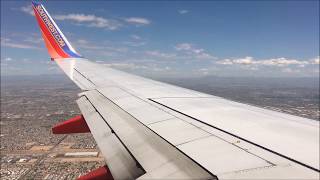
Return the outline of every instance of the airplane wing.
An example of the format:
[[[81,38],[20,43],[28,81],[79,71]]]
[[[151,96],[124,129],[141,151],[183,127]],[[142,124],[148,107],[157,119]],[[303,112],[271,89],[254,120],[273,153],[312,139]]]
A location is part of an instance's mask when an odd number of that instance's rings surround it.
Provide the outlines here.
[[[39,24],[42,35],[51,57],[72,81],[84,91],[79,96],[77,103],[83,115],[72,119],[66,123],[61,123],[52,130],[57,133],[80,132],[91,132],[106,160],[106,166],[85,177],[95,177],[91,174],[108,174],[108,179],[273,179],[319,179],[319,121],[312,120],[269,110],[231,101],[223,98],[202,93],[141,77],[96,64],[84,58],[74,50],[61,31],[43,6],[38,3],[33,3],[34,14]]]

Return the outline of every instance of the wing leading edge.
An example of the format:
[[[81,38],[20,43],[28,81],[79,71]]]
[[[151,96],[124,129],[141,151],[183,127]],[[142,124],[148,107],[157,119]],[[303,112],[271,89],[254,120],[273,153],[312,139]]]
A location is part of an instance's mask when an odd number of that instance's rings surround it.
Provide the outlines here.
[[[115,179],[127,179],[138,178],[142,179],[159,178],[200,179],[233,178],[257,179],[302,178],[315,179],[319,178],[319,122],[234,102],[218,97],[178,87],[144,78],[101,66],[82,58],[72,47],[51,17],[42,5],[38,3],[33,3],[34,12],[50,55],[66,74],[82,89],[87,91],[80,94],[80,98],[77,102],[84,117],[100,149],[104,156],[112,174]]]

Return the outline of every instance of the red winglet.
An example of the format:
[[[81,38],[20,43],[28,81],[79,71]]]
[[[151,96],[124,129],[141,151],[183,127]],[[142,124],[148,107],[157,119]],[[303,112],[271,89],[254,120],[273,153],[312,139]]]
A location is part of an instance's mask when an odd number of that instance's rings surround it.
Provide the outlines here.
[[[39,26],[46,46],[48,50],[49,54],[52,59],[61,58],[81,58],[82,56],[75,51],[75,50],[68,41],[64,35],[45,8],[41,3],[36,2],[32,2],[34,13],[35,16]]]
[[[90,132],[90,130],[83,116],[84,115],[79,115],[65,121],[58,124],[53,127],[52,130],[53,134],[61,134],[78,133],[83,133]]]
[[[110,171],[106,165],[90,172],[89,173],[78,178],[78,180],[113,180],[112,173],[111,175]]]

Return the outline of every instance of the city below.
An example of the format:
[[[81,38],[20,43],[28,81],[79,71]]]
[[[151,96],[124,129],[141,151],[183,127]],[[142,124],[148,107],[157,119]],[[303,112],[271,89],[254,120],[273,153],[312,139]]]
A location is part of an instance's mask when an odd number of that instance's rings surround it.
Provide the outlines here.
[[[74,179],[84,174],[105,164],[103,156],[99,152],[99,150],[91,134],[52,135],[51,127],[61,121],[80,114],[80,112],[76,104],[77,94],[82,91],[63,75],[43,75],[41,76],[13,76],[1,77],[1,145],[0,149],[1,155],[1,167],[0,174],[2,180],[11,179]],[[205,77],[201,78],[186,78],[156,79],[162,81],[240,102],[299,116],[319,121],[319,78],[233,78],[211,77]]]

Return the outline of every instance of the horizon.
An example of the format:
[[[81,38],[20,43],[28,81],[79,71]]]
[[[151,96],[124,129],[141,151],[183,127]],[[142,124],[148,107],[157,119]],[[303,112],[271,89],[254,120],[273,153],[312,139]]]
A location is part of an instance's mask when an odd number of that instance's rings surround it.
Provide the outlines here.
[[[299,116],[310,118],[315,120],[319,120],[319,79],[314,77],[308,77],[304,78],[298,77],[284,77],[280,78],[268,77],[263,78],[249,77],[205,77],[179,78],[172,77],[168,78],[163,78],[155,79],[169,84],[215,96],[246,104],[278,111],[279,109],[283,112]],[[1,95],[4,96],[9,93],[15,92],[17,96],[19,91],[24,92],[38,92],[39,88],[43,91],[54,88],[60,89],[61,91],[72,92],[76,92],[76,94],[81,91],[77,85],[65,75],[56,74],[52,75],[21,75],[1,77]],[[300,111],[302,107],[307,112],[301,113]]]
[[[234,85],[238,84],[245,84],[252,87],[257,87],[262,86],[269,87],[269,86],[286,88],[287,87],[295,88],[300,87],[310,87],[318,89],[320,88],[320,84],[319,77],[251,77],[253,76],[241,77],[230,76],[228,77],[224,76],[206,75],[207,76],[187,77],[169,77],[141,76],[143,77],[167,83],[178,85],[181,83],[193,86],[198,84],[199,85],[203,85],[203,83],[208,83],[214,86],[225,86],[225,87]],[[76,85],[71,79],[63,74],[35,74],[31,75],[11,75],[1,76],[1,84],[5,84],[6,81],[17,81],[15,80],[22,81],[29,80],[33,81],[35,77],[36,78],[46,80],[49,78],[52,80],[62,80],[71,84]],[[192,80],[190,81],[184,81],[186,80]]]

